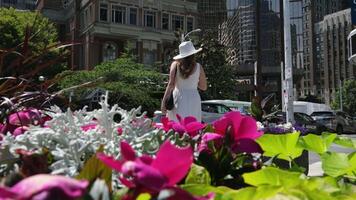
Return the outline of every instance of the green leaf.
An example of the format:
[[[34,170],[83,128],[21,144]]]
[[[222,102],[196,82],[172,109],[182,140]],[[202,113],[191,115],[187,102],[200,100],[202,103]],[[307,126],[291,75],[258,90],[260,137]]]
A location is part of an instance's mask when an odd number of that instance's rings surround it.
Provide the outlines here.
[[[194,164],[192,164],[189,174],[188,173],[187,177],[185,181],[185,184],[203,184],[210,185],[211,183],[211,178],[209,173],[204,167]]]
[[[274,196],[283,189],[281,188],[283,187],[275,186],[261,186],[256,188],[252,187],[249,187],[238,190],[225,193],[222,197],[222,199],[227,200],[255,200],[266,199]]]
[[[83,168],[79,174],[76,178],[79,179],[84,179],[89,181],[92,183],[98,178],[104,180],[111,191],[112,175],[112,169],[108,167],[96,157],[95,153],[91,158],[87,160]],[[97,151],[97,153],[99,152],[103,152],[103,145],[101,145]]]
[[[211,132],[211,133],[215,132],[214,128],[213,128],[212,124],[208,124],[204,130],[203,132],[206,133]]]
[[[139,195],[136,199],[137,200],[150,200],[151,199],[151,195],[148,193],[143,193]]]
[[[283,159],[289,161],[298,157],[301,156],[303,149],[297,146],[297,144],[300,132],[296,132],[294,133],[279,135],[265,134],[256,140],[259,145],[260,145],[264,152],[264,156],[272,157],[277,156],[277,158]]]
[[[355,139],[343,136],[337,136],[335,140],[334,139],[334,143],[344,147],[355,149],[356,149],[356,141]]]
[[[356,173],[356,153],[349,154],[332,152],[333,153],[327,152],[329,153],[326,153],[321,156],[322,164],[322,168],[324,171],[324,173],[330,176],[334,177],[338,177],[343,175],[348,174]]]
[[[301,137],[299,141],[299,145],[303,148],[307,150],[315,152],[319,154],[322,154],[329,150],[328,149],[337,136],[336,134],[326,134],[321,136],[313,135],[315,134],[310,134],[306,136]]]
[[[211,192],[215,193],[215,200],[217,200],[221,199],[222,195],[228,192],[233,191],[231,188],[226,187],[222,186],[216,187],[210,185],[196,184],[187,184],[183,185],[180,185],[181,188],[195,196],[202,196],[206,195]]]
[[[255,186],[269,185],[272,186],[279,186],[286,187],[286,188],[295,186],[299,184],[303,181],[301,173],[287,171],[272,167],[267,167],[265,168],[254,172],[248,173],[246,173],[242,175],[244,179],[245,183]]]

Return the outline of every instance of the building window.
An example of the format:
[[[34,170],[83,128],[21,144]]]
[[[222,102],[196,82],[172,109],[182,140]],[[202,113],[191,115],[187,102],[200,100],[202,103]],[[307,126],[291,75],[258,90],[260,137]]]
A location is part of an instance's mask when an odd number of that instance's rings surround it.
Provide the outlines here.
[[[189,32],[193,30],[193,28],[194,18],[190,17],[187,17],[187,32]]]
[[[112,5],[112,22],[121,24],[125,24],[126,22],[126,8],[121,6],[116,5]]]
[[[102,21],[108,21],[108,5],[103,3],[101,3],[100,6],[100,16],[99,20]]]
[[[144,24],[146,27],[150,27],[155,28],[156,26],[156,12],[152,11],[149,11],[145,10],[144,13]]]
[[[184,18],[183,16],[173,15],[172,16],[172,25],[173,30],[184,30]]]
[[[165,30],[169,30],[169,14],[165,13],[163,13],[162,16],[162,29]]]
[[[9,4],[17,4],[17,0],[5,0],[2,2]]]
[[[157,58],[157,45],[158,43],[154,41],[144,41],[143,44],[143,63],[146,64],[150,65],[154,64]]]
[[[130,19],[129,24],[133,25],[137,25],[137,9],[135,8],[130,8],[130,15],[129,13]]]
[[[103,61],[107,61],[114,60],[117,58],[117,50],[118,52],[117,46],[116,44],[111,42],[108,42],[103,45]]]

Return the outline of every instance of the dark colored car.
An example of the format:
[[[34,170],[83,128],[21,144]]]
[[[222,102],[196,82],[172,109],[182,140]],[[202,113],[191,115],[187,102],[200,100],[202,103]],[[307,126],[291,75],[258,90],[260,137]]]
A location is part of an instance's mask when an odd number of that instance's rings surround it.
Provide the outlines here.
[[[356,133],[356,121],[350,116],[347,113],[340,111],[335,112],[331,111],[324,111],[322,112],[313,112],[311,115],[313,119],[322,124],[323,124],[333,131],[335,131],[339,134],[348,133]]]
[[[329,131],[329,129],[324,125],[317,122],[310,116],[304,113],[296,112],[294,114],[295,125],[303,128],[306,129],[306,133],[320,134],[323,132]],[[286,113],[281,111],[279,111],[264,117],[264,121],[270,124],[271,123],[278,124],[282,124],[286,123]]]

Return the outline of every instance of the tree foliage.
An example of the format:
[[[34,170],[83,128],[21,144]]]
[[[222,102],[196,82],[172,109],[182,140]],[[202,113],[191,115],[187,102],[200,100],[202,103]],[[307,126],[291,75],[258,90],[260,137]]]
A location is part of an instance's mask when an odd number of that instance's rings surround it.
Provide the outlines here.
[[[42,63],[47,62],[50,60],[54,60],[58,57],[60,50],[52,51],[54,50],[48,51],[49,48],[58,44],[58,37],[57,30],[54,24],[49,21],[49,19],[36,12],[14,10],[14,8],[0,8],[0,45],[1,53],[9,51],[16,52],[28,60],[36,58],[36,56],[42,56],[46,52],[45,57],[41,58]],[[12,65],[14,60],[19,56],[12,52],[4,57],[1,64],[5,66],[1,72],[1,76],[14,76],[14,70],[5,70],[6,66]],[[45,70],[41,75],[54,77],[53,76],[57,73],[63,70],[63,66],[58,64]],[[23,45],[25,41],[28,41],[25,46]],[[36,66],[33,62],[32,67]],[[16,76],[20,76],[20,74],[15,74]]]
[[[234,67],[227,63],[227,56],[226,47],[219,42],[213,34],[207,32],[203,34],[200,42],[203,49],[201,53],[197,54],[197,60],[201,63],[205,70],[208,81],[208,91],[204,92],[203,97],[210,99],[236,99],[236,91],[235,71]]]
[[[63,72],[66,73],[70,73],[72,74],[67,76],[60,82],[61,88],[67,88],[74,85],[79,85],[83,83],[99,79],[101,76],[104,80],[99,82],[94,86],[97,88],[101,88],[109,91],[109,102],[117,104],[121,107],[127,109],[136,108],[134,107],[142,106],[144,110],[152,112],[154,110],[159,109],[160,99],[163,95],[164,87],[164,81],[161,74],[152,70],[146,68],[141,64],[136,63],[131,57],[122,57],[117,60],[103,63],[97,66],[92,71],[87,71]],[[93,88],[87,89],[79,88],[74,91],[76,98],[80,101],[88,91],[92,91]]]
[[[356,112],[356,100],[355,102],[356,96],[356,80],[348,80],[344,82],[342,89],[342,100],[343,110],[350,114],[354,115]],[[337,91],[336,93],[335,100],[332,104],[333,109],[339,109],[340,107],[340,91]]]

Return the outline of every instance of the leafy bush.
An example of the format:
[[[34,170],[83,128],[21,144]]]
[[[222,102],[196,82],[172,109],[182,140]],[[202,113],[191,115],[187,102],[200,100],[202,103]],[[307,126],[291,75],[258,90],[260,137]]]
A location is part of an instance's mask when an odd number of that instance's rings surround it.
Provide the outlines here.
[[[152,111],[159,108],[160,104],[160,99],[163,95],[165,85],[164,80],[160,73],[154,71],[146,68],[141,64],[136,63],[132,58],[127,57],[123,57],[114,61],[106,62],[99,65],[90,71],[77,71],[73,72],[62,80],[60,84],[63,89],[74,85],[78,85],[86,82],[104,78],[96,83],[95,87],[104,89],[109,91],[110,98],[109,99],[110,103],[117,103],[120,107],[128,109],[135,107],[142,106],[144,110],[153,112]],[[77,97],[77,101],[80,101],[83,96],[89,91],[94,89],[83,89],[81,88],[74,91]]]

